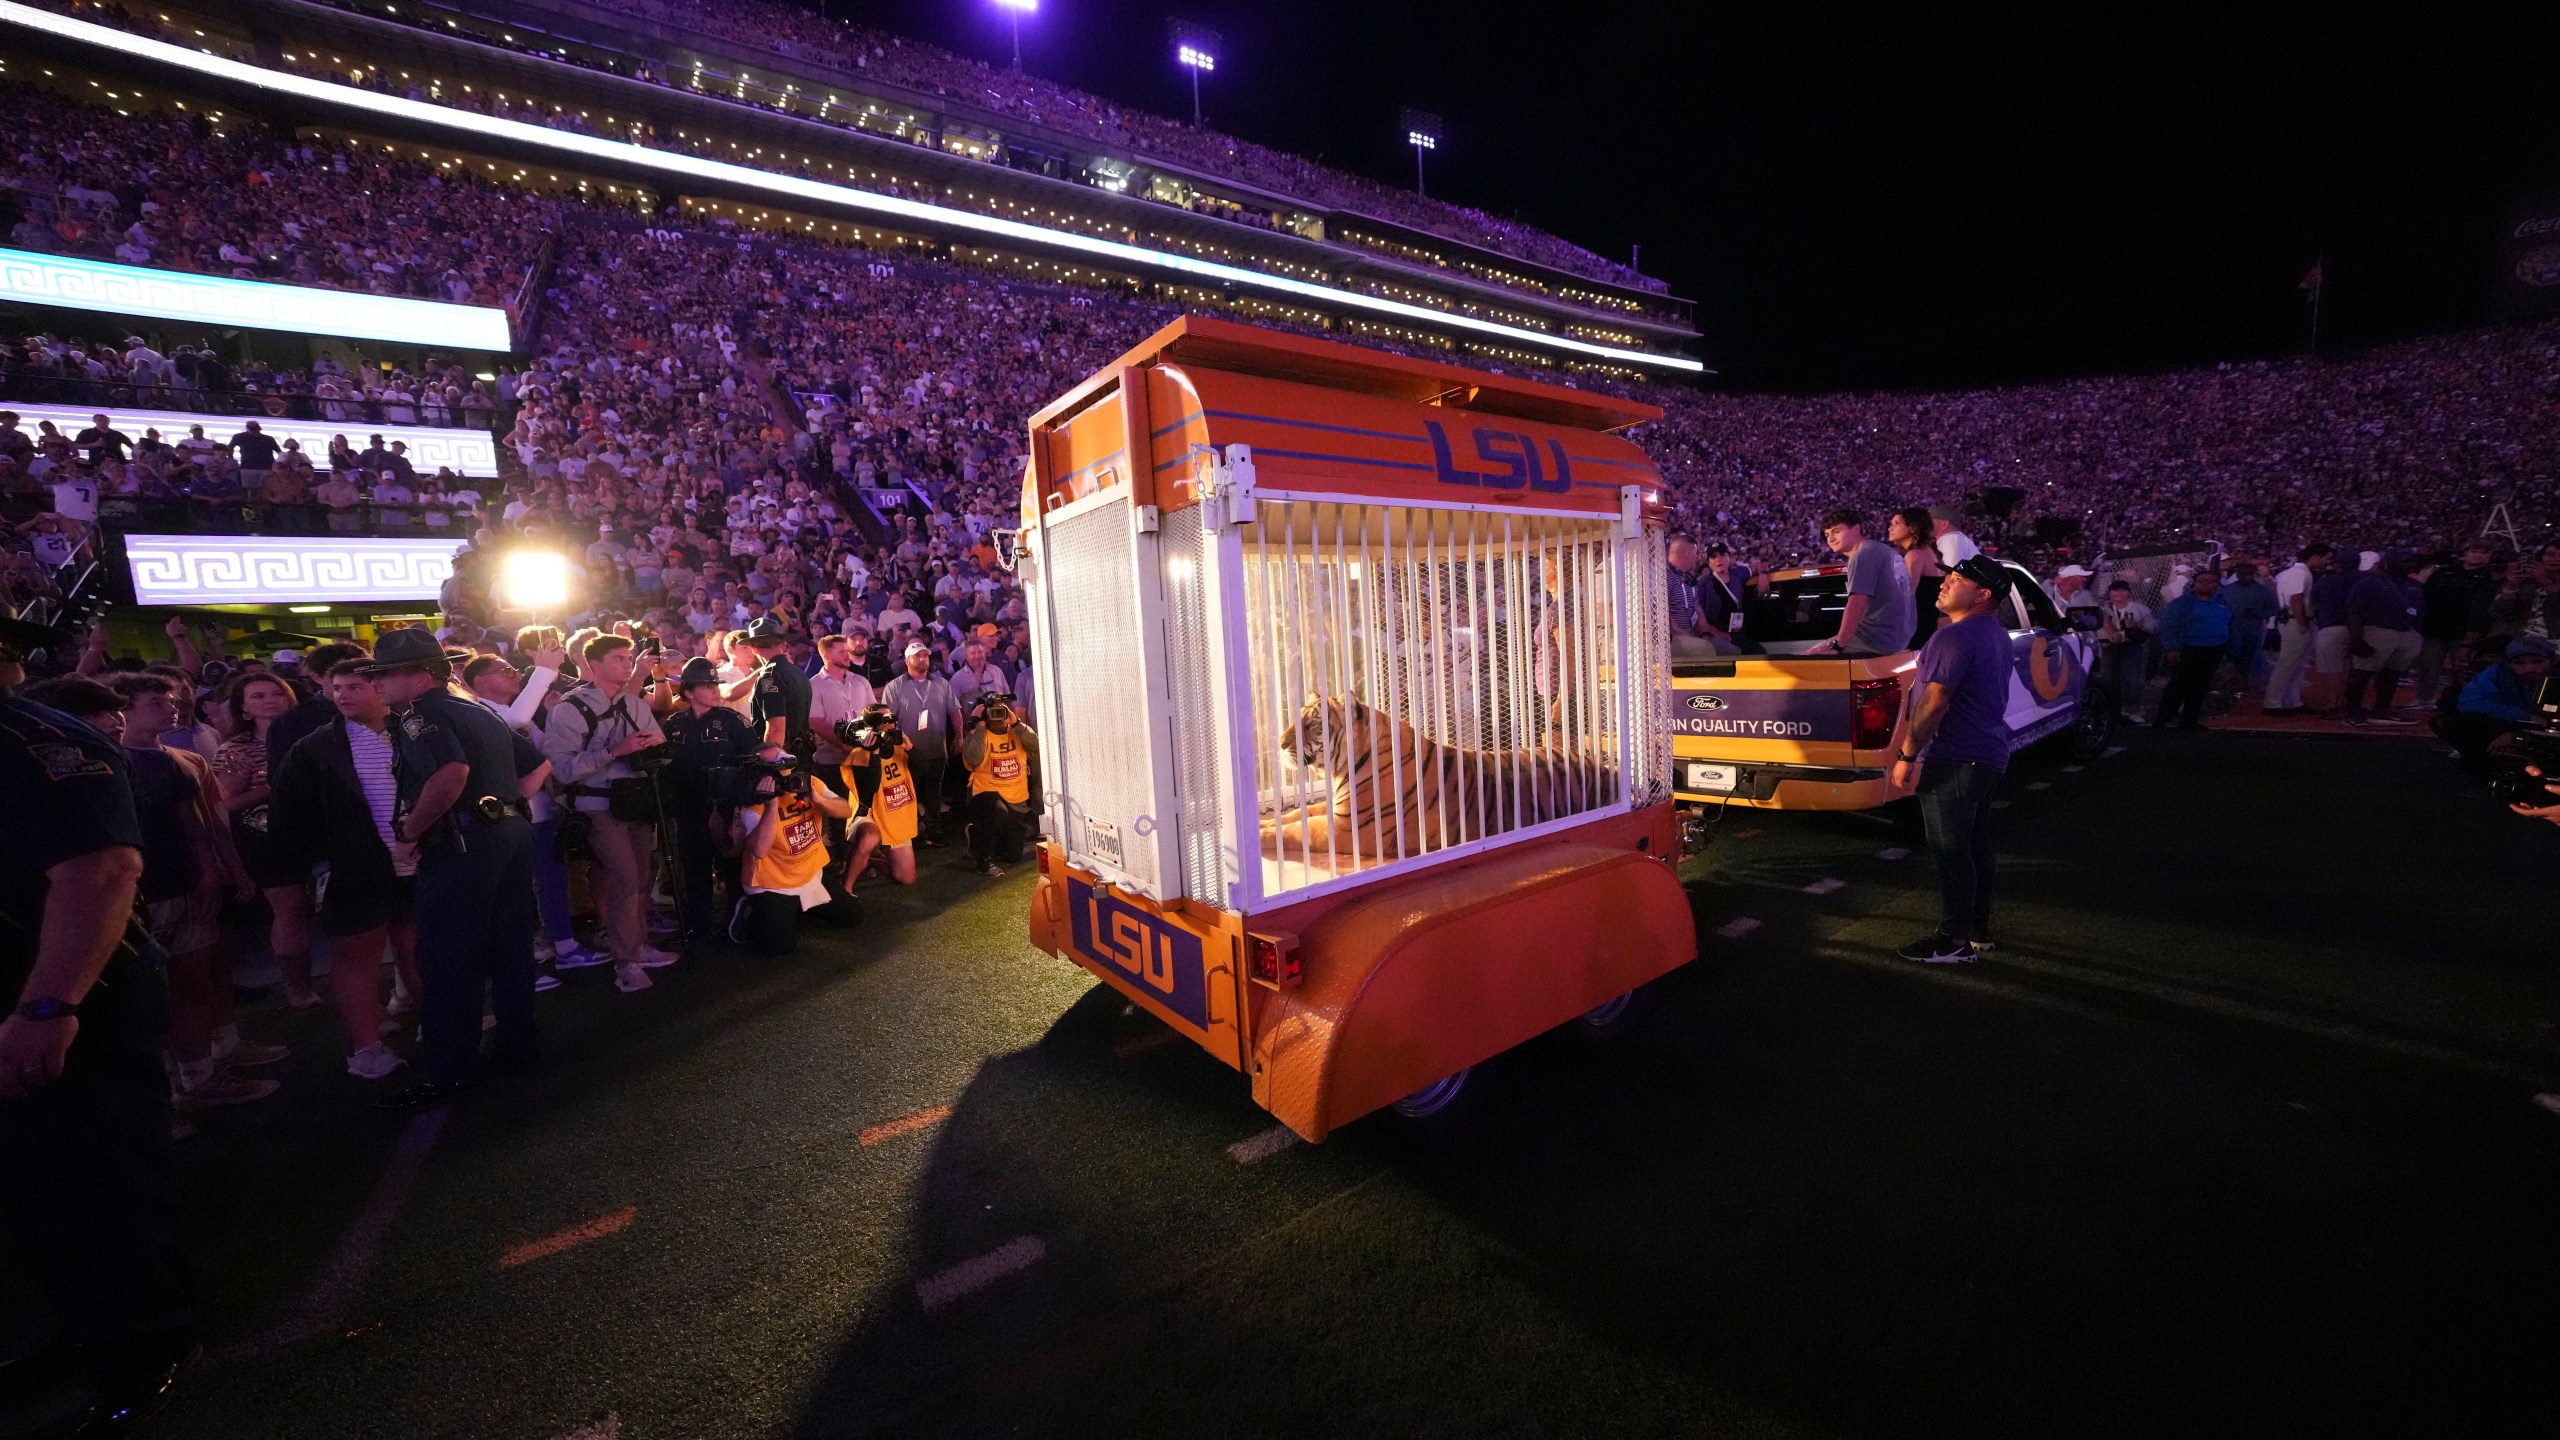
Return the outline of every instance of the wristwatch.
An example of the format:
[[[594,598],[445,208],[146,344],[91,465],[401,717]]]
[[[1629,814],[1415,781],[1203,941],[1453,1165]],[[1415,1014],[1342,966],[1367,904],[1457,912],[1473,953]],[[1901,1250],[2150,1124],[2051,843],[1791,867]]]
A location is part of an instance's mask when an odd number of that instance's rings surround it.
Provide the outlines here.
[[[43,1022],[76,1017],[80,1008],[78,1004],[50,996],[38,996],[19,1004],[13,1013],[18,1017],[30,1021]]]
[[[1916,763],[1919,758],[1918,756],[1902,752],[1897,752],[1897,760],[1902,763]]]

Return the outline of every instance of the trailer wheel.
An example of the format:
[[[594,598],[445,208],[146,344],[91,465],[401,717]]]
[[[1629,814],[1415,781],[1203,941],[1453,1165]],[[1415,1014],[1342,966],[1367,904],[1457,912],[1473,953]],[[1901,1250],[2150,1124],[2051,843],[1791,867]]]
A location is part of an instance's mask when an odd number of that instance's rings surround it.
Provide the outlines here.
[[[1599,1042],[1614,1041],[1631,1030],[1643,1007],[1642,1002],[1647,987],[1639,986],[1600,1004],[1567,1024],[1572,1032],[1588,1041]]]
[[[1410,1121],[1429,1121],[1447,1114],[1467,1092],[1473,1066],[1455,1072],[1423,1087],[1390,1105],[1390,1110],[1400,1118]]]

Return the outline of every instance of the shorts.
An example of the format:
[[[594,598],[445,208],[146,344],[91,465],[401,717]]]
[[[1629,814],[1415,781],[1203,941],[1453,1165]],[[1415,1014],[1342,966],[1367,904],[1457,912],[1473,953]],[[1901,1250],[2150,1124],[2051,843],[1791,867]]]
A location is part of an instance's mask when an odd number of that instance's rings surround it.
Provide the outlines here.
[[[2356,671],[2369,673],[2383,670],[2406,671],[2414,667],[2422,646],[2422,638],[2416,630],[2388,631],[2367,628],[2364,638],[2372,653],[2352,659],[2352,666]]]
[[[2341,674],[2349,668],[2349,631],[2345,625],[2321,627],[2313,638],[2312,663],[2314,670],[2323,674]]]
[[[153,939],[171,956],[180,956],[212,948],[220,938],[221,895],[210,888],[200,888],[182,895],[146,904],[146,922]]]
[[[413,917],[416,886],[415,876],[382,875],[370,876],[351,871],[343,878],[334,870],[320,879],[317,915],[323,935],[340,938],[367,933]]]

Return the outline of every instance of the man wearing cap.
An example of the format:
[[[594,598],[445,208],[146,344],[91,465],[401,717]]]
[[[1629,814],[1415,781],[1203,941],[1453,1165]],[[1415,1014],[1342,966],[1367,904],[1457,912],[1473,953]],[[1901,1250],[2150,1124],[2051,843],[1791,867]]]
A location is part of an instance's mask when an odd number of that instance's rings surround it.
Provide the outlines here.
[[[2079,564],[2063,566],[2057,573],[2049,592],[2054,601],[2065,613],[2066,620],[2070,610],[2075,608],[2102,609],[2100,599],[2090,588],[2092,572]]]
[[[1987,939],[1995,868],[1990,832],[1991,806],[2011,749],[2006,710],[2015,657],[2008,631],[1994,612],[2011,584],[2005,568],[1979,556],[1951,566],[1939,589],[1938,609],[1947,619],[1934,630],[1918,656],[1902,739],[1890,777],[1896,790],[1916,794],[1940,880],[1942,917],[1938,929],[1896,952],[1903,958],[1932,964],[1970,963]]]
[[[909,762],[917,784],[920,808],[918,844],[928,848],[941,848],[940,822],[948,762],[956,754],[961,736],[961,712],[951,682],[933,673],[931,647],[920,641],[908,643],[903,653],[905,672],[890,682],[881,695],[912,746]]]
[[[2225,655],[2233,627],[2231,611],[2219,594],[2219,572],[2210,564],[2192,574],[2188,591],[2167,603],[2160,615],[2158,634],[2168,678],[2152,720],[2152,728],[2202,729],[2201,716],[2206,695]]]
[[[2442,718],[2437,727],[2444,740],[2455,746],[2465,769],[2476,782],[2486,782],[2490,773],[2490,751],[2497,739],[2515,729],[2540,723],[2544,718],[2535,707],[2543,685],[2553,671],[2555,648],[2553,641],[2539,636],[2520,636],[2508,643],[2504,659],[2475,675],[2458,696],[2456,713]]]
[[[2359,576],[2347,599],[2349,670],[2340,718],[2348,726],[2406,726],[2417,722],[2390,714],[2401,676],[2415,666],[2422,643],[2417,626],[2423,603],[2423,590],[2413,576],[2417,554],[2411,549],[2395,548],[2385,553],[2378,565]],[[2370,711],[2363,705],[2369,688],[2373,699]]]
[[[672,829],[680,878],[678,896],[684,939],[691,942],[718,936],[725,931],[713,888],[714,877],[724,868],[714,841],[714,813],[722,804],[713,774],[756,754],[761,747],[753,728],[732,708],[722,703],[718,670],[706,657],[688,659],[675,680],[682,707],[659,723],[675,759],[669,771]]]
[[[806,761],[814,754],[814,735],[810,723],[813,697],[809,677],[789,661],[787,632],[778,620],[769,615],[757,619],[744,633],[744,644],[759,662],[752,674],[748,719],[761,736],[768,759],[787,752]]]
[[[544,765],[543,753],[484,707],[450,693],[450,660],[429,631],[402,628],[380,637],[370,668],[390,716],[399,799],[393,824],[394,841],[416,855],[417,960],[422,980],[423,1073],[417,1085],[382,1102],[388,1108],[407,1108],[448,1098],[478,1077],[483,990],[496,1017],[496,1049],[505,1060],[527,1064],[536,1058],[534,940],[536,913],[525,783]]]

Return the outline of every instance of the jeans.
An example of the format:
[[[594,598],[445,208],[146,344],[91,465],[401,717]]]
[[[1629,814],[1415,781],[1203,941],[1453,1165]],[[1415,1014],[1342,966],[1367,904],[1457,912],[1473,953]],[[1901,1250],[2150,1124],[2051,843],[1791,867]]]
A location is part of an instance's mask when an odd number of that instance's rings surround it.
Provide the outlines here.
[[[2247,622],[2235,621],[2230,639],[2226,647],[2226,657],[2237,671],[2237,688],[2245,692],[2255,681],[2258,663],[2264,647],[2265,626],[2263,620],[2252,620]]]
[[[966,826],[969,848],[974,859],[1005,864],[1019,863],[1026,826],[1024,817],[999,795],[991,791],[972,794],[966,810]]]
[[[2114,690],[2119,712],[2130,714],[2137,712],[2144,698],[2149,676],[2149,643],[2147,639],[2117,642],[2107,646],[2108,679]]]
[[[2432,709],[2441,693],[2449,661],[2462,644],[2461,640],[2429,636],[2423,638],[2418,658],[2411,674],[2414,689],[2413,702],[2421,709]]]
[[[2179,655],[2179,661],[2172,669],[2153,719],[2155,729],[2174,723],[2191,727],[2200,725],[2207,692],[2225,654],[2225,647],[2189,644]]]
[[[1917,797],[1940,882],[1943,936],[1973,942],[1988,937],[1995,866],[1990,833],[1991,806],[2002,772],[1986,762],[1924,760]]]

